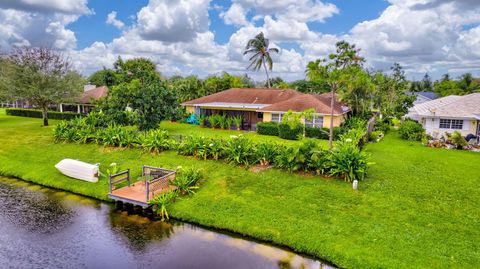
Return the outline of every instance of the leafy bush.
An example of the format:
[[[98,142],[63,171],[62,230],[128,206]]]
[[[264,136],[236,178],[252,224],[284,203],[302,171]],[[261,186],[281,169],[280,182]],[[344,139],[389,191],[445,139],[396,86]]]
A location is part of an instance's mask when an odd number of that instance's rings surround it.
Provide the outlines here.
[[[189,136],[179,143],[177,150],[180,155],[190,156],[194,156],[198,158],[206,160],[210,158],[217,160],[221,158],[223,150],[224,142],[222,139],[219,139],[203,137]]]
[[[185,169],[179,169],[172,183],[173,186],[176,186],[178,191],[183,194],[194,194],[196,188],[197,190],[198,188],[197,184],[199,180],[201,180],[203,176],[199,169],[192,168],[189,168]]]
[[[347,118],[343,124],[343,125],[347,130],[352,129],[360,129],[365,128],[367,124],[367,120],[363,119],[365,118],[357,117],[349,117],[348,120]]]
[[[306,137],[322,139],[327,140],[329,137],[329,128],[319,128],[306,126],[305,129]]]
[[[164,221],[165,219],[169,219],[168,211],[167,210],[169,205],[173,203],[175,198],[178,196],[178,193],[174,191],[170,190],[170,191],[164,193],[157,196],[148,202],[149,204],[154,206],[154,210],[155,210],[157,214],[161,216],[161,220]]]
[[[454,131],[450,138],[452,142],[457,148],[457,149],[461,149],[468,144],[466,140],[461,134],[459,131]]]
[[[302,171],[306,171],[310,170],[315,171],[317,170],[316,164],[318,163],[318,159],[312,162],[311,159],[312,154],[319,149],[317,144],[312,140],[305,140],[301,145],[297,146],[291,146],[280,150],[275,160],[275,165],[276,167],[285,169],[290,172],[302,170]]]
[[[140,138],[140,144],[142,148],[146,151],[151,152],[158,153],[162,151],[167,150],[173,147],[175,143],[174,139],[170,139],[168,132],[164,130],[154,129],[156,130],[151,130],[143,134]]]
[[[268,165],[273,164],[278,153],[280,146],[276,144],[264,143],[259,143],[255,148],[255,152],[256,162],[260,163],[262,165]]]
[[[260,134],[265,135],[278,136],[279,134],[278,123],[272,122],[258,122],[257,125],[257,133]]]
[[[43,118],[43,115],[41,110],[32,109],[16,108],[7,108],[6,110],[6,114],[10,116],[19,116],[24,117],[39,118]],[[78,117],[82,117],[85,116],[84,114],[67,112],[48,111],[48,118],[50,119],[63,120],[70,120]]]
[[[329,156],[328,163],[326,166],[331,176],[340,177],[346,181],[351,182],[356,179],[359,180],[364,180],[366,173],[368,164],[367,160],[367,156],[364,152],[359,149],[355,143],[346,141],[341,141],[337,143]]]
[[[102,144],[105,146],[118,147],[126,147],[133,146],[136,142],[137,137],[137,133],[131,130],[127,130],[116,124],[111,124],[107,128],[101,129],[97,132],[97,143]]]
[[[424,133],[424,130],[421,124],[411,120],[407,120],[400,125],[399,130],[400,137],[407,140],[417,141],[421,140]]]
[[[374,131],[370,133],[369,136],[369,140],[375,142],[379,139],[379,137],[382,132],[383,131]]]
[[[240,164],[248,166],[255,162],[255,157],[253,148],[252,141],[248,139],[241,135],[237,136],[231,136],[231,139],[227,140],[224,146],[224,154],[226,160],[232,163]]]
[[[290,140],[298,140],[301,135],[302,137],[303,131],[303,126],[300,124],[296,124],[294,125],[282,123],[278,125],[279,137]]]
[[[384,132],[382,133],[387,134],[390,129],[390,123],[386,120],[377,119],[377,120],[375,124],[374,129],[376,131]]]
[[[342,135],[345,134],[348,130],[347,128],[341,127],[334,127],[333,130],[333,139],[335,140],[339,140]],[[327,129],[329,133],[329,129],[327,127]],[[326,139],[328,139],[328,134],[327,137]]]

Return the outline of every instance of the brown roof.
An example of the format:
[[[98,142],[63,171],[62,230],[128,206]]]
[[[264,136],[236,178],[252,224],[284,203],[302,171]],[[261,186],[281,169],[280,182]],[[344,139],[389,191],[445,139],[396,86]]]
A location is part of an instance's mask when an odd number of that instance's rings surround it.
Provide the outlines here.
[[[302,93],[289,89],[277,89],[255,88],[234,88],[192,100],[183,103],[182,105],[189,105],[218,102],[231,103],[256,104],[272,104],[287,100],[296,96],[302,95]]]
[[[294,111],[299,112],[312,108],[314,109],[316,113],[325,114],[330,114],[331,94],[302,94],[302,95],[277,103],[271,105],[263,108],[258,111],[277,111],[282,112],[290,110],[290,109]],[[347,108],[341,103],[337,101],[334,106],[334,115],[343,114],[348,112],[348,108]]]
[[[92,99],[94,100],[98,100],[99,99],[107,96],[108,92],[108,88],[106,86],[102,86],[86,91],[84,91],[78,100],[78,103],[87,104],[91,103]]]

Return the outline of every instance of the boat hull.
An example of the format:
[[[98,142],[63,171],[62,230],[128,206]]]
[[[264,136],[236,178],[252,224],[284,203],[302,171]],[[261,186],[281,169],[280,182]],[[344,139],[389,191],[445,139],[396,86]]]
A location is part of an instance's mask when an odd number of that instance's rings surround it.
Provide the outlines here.
[[[90,182],[98,182],[99,169],[98,165],[91,164],[71,159],[64,159],[54,166],[61,172],[61,173],[69,177]]]

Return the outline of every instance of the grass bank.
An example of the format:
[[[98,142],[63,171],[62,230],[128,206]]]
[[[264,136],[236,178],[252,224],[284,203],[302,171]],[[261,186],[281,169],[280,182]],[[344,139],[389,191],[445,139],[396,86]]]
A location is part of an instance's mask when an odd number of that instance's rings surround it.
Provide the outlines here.
[[[51,138],[51,127],[40,127],[41,120],[6,116],[0,110],[0,172],[44,185],[67,190],[105,200],[108,187],[106,180],[102,179],[96,184],[67,179],[52,166],[64,158],[72,158],[94,163],[108,164],[112,162],[121,162],[123,166],[132,168],[134,176],[139,175],[142,163],[174,169],[178,165],[202,168],[206,178],[197,194],[191,197],[178,199],[171,209],[172,216],[207,226],[224,229],[283,245],[331,261],[341,267],[356,268],[471,268],[480,264],[479,222],[480,182],[480,155],[475,153],[421,147],[417,144],[400,140],[395,133],[387,135],[382,143],[370,145],[366,148],[376,165],[372,166],[367,181],[360,183],[360,191],[353,191],[349,184],[336,180],[328,180],[310,176],[293,175],[279,170],[269,170],[255,173],[217,161],[203,161],[181,156],[171,151],[156,155],[145,154],[138,150],[110,149],[95,145],[55,144]]]

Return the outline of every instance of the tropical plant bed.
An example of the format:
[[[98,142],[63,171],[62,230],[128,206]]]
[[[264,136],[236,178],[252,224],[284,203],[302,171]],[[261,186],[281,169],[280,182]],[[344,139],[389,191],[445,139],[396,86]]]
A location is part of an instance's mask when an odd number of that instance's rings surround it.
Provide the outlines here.
[[[193,157],[181,156],[172,151],[150,154],[138,149],[110,150],[94,144],[53,143],[51,127],[39,128],[40,119],[13,117],[7,117],[0,109],[0,173],[17,177],[44,185],[63,189],[101,199],[105,199],[108,188],[106,180],[102,179],[95,185],[66,178],[52,166],[59,160],[68,157],[89,162],[107,164],[118,162],[123,167],[133,167],[132,175],[140,175],[140,165],[146,163],[172,169],[178,166],[202,168],[205,178],[194,196],[176,198],[169,211],[171,217],[208,226],[227,230],[289,247],[295,250],[328,260],[341,267],[356,268],[473,268],[480,264],[480,258],[478,254],[480,233],[478,228],[480,193],[478,186],[478,154],[465,151],[440,150],[423,147],[420,143],[401,140],[395,131],[386,135],[382,143],[368,144],[366,149],[376,164],[371,167],[366,181],[360,183],[358,191],[354,191],[349,184],[339,180],[323,179],[317,176],[303,176],[274,169],[254,173],[237,166],[218,161],[197,159]]]

